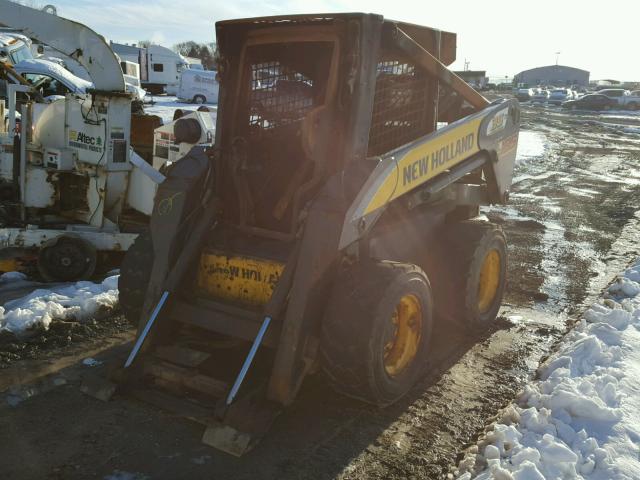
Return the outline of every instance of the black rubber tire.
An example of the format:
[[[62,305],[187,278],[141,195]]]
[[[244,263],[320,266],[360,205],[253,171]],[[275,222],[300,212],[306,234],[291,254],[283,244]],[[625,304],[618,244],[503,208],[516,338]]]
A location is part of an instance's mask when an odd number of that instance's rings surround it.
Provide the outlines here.
[[[506,285],[507,259],[507,245],[505,235],[499,226],[489,222],[476,220],[467,220],[445,226],[442,236],[444,248],[440,255],[446,264],[441,266],[438,272],[428,271],[433,280],[434,302],[435,315],[438,322],[447,322],[456,324],[470,335],[477,335],[487,330],[495,320],[500,308]],[[487,253],[495,248],[500,258],[500,278],[496,294],[490,308],[481,313],[478,306],[478,290],[480,273]]]
[[[154,260],[153,243],[149,232],[145,231],[139,235],[126,253],[120,268],[120,274],[118,283],[120,307],[126,318],[132,326],[138,327],[141,314],[149,282]]]
[[[322,324],[321,347],[321,359],[323,370],[333,388],[346,395],[381,406],[389,405],[405,395],[427,369],[432,329],[432,296],[429,281],[425,273],[415,265],[385,261],[365,266],[355,266],[341,275],[335,286]],[[389,320],[401,297],[411,293],[420,301],[422,312],[422,330],[418,350],[413,360],[395,377],[388,376],[384,366],[384,346],[393,325]]]
[[[70,282],[90,279],[95,271],[97,263],[97,253],[95,247],[87,241],[77,236],[64,234],[47,242],[39,251],[37,266],[41,277],[48,282]],[[62,262],[72,262],[67,264]]]
[[[193,97],[193,103],[201,105],[206,103],[206,97],[202,95],[198,94]]]

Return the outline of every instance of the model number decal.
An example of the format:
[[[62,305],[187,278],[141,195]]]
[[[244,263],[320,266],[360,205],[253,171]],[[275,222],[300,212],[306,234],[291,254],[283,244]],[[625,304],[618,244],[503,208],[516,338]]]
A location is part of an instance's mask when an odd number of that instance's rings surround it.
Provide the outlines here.
[[[487,126],[486,135],[490,136],[496,133],[505,129],[507,122],[509,112],[509,108],[504,108],[495,114],[493,118],[489,122]]]

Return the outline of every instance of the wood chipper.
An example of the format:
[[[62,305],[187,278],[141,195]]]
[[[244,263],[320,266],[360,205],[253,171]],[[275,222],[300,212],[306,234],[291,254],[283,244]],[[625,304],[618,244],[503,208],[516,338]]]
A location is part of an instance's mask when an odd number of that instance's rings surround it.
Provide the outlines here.
[[[202,441],[239,456],[265,432],[278,410],[293,402],[306,375],[321,369],[337,391],[384,407],[402,397],[428,369],[433,322],[456,322],[472,333],[486,328],[497,316],[505,286],[506,242],[500,227],[479,219],[479,205],[507,203],[518,141],[519,107],[512,99],[490,103],[445,67],[455,61],[456,35],[371,14],[351,13],[284,16],[218,22],[220,98],[214,148],[196,147],[166,171],[167,179],[159,188],[148,234],[140,235],[127,254],[120,275],[121,306],[138,328],[137,341],[119,377],[131,394],[208,425]]]
[[[132,106],[133,97],[128,91],[120,62],[102,36],[82,24],[6,0],[0,0],[0,24],[22,34],[14,34],[11,50],[0,54],[0,113],[5,120],[0,125],[0,272],[19,270],[47,281],[64,282],[90,279],[96,271],[106,271],[117,264],[140,231],[147,227],[157,187],[165,178],[158,170],[182,151],[196,144],[212,143],[214,126],[210,115],[199,112],[190,113],[184,118],[163,126],[159,117],[144,114]],[[26,73],[29,82],[13,68],[12,62],[30,56],[29,43],[26,36],[78,63],[92,81],[92,86],[80,91],[71,90],[63,83],[69,73],[57,64],[38,59],[28,59],[27,63],[39,73]]]

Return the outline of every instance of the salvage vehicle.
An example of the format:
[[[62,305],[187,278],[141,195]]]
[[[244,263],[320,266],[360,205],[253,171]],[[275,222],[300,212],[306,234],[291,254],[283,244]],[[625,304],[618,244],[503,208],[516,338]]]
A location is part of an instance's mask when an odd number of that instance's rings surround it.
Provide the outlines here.
[[[550,93],[548,103],[554,105],[560,105],[564,102],[575,99],[575,96],[572,90],[567,88],[560,88],[558,89],[553,89]]]
[[[519,89],[518,89],[515,96],[520,101],[529,101],[533,97],[535,93],[534,89],[530,88],[521,88]]]
[[[615,100],[619,106],[632,110],[636,110],[640,109],[640,96],[632,95],[630,91],[625,89],[600,89],[597,93],[608,97]]]
[[[534,103],[547,103],[549,96],[550,95],[548,90],[540,88],[539,88],[537,89],[536,89],[534,94],[531,98],[531,102]]]
[[[220,92],[214,148],[196,148],[165,171],[167,178],[159,187],[149,232],[138,237],[123,261],[119,283],[121,308],[139,331],[124,368],[114,373],[124,392],[207,425],[202,441],[237,456],[244,453],[263,435],[279,411],[294,401],[306,376],[321,369],[336,391],[378,405],[388,405],[400,399],[430,368],[432,331],[435,319],[474,335],[487,329],[498,314],[506,282],[507,244],[501,228],[479,217],[479,206],[508,202],[518,139],[520,111],[517,101],[501,99],[492,104],[446,67],[456,60],[456,34],[361,13],[296,15],[217,22]]]
[[[91,77],[85,68],[73,57],[66,55],[47,45],[40,43],[36,43],[31,47],[36,59],[41,60],[45,60],[56,63],[64,68],[76,77],[91,83]],[[147,93],[141,86],[140,77],[140,69],[138,64],[130,61],[121,60],[120,63],[125,81],[126,90],[134,95],[134,99],[143,102]]]
[[[574,110],[578,109],[589,110],[608,110],[616,108],[618,106],[618,102],[614,99],[602,94],[589,94],[574,100],[570,100],[562,103],[562,108],[570,109]]]
[[[15,71],[28,81],[32,85],[34,89],[39,90],[44,97],[53,96],[63,96],[68,93],[83,94],[87,93],[87,90],[93,87],[93,84],[76,76],[57,63],[51,61],[40,59],[26,59],[14,65]]]
[[[31,43],[28,37],[21,35],[9,32],[0,31],[0,61],[5,62],[9,62],[14,65],[24,60],[33,58],[31,51]]]

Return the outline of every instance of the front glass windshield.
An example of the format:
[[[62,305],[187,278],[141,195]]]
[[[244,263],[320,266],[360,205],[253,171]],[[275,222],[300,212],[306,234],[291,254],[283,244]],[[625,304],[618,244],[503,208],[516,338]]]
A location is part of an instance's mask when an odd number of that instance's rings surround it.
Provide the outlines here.
[[[24,60],[33,58],[31,51],[25,44],[23,46],[10,52],[10,56],[11,60],[14,65]]]

